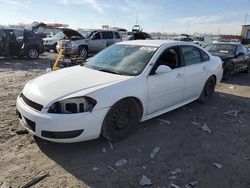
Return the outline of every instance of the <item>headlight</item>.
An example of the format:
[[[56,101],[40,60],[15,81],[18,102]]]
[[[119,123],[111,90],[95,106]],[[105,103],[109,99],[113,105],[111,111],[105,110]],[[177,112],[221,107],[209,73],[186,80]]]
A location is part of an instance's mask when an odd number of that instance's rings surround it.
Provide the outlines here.
[[[48,113],[66,114],[79,113],[87,112],[91,112],[97,102],[93,99],[89,97],[74,97],[76,98],[71,98],[56,102],[51,105],[48,111]]]

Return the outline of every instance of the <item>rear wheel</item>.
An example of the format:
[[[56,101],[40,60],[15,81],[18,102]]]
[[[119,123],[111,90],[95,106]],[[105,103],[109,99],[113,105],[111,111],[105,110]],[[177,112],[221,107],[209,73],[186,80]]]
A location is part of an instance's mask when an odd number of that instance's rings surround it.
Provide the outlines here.
[[[234,69],[234,67],[232,63],[227,63],[229,64],[226,64],[223,75],[223,79],[227,80],[230,79],[233,73]]]
[[[216,82],[214,77],[212,75],[206,82],[204,86],[201,94],[198,100],[198,102],[204,103],[209,101],[212,96],[213,96],[215,88]]]
[[[114,105],[112,107],[107,114],[104,120],[102,128],[102,135],[108,139],[113,141],[122,139],[128,136],[131,132],[136,126],[138,122],[138,118],[139,110],[137,103],[132,99],[125,99],[123,100],[118,102]]]
[[[38,58],[39,57],[39,53],[37,49],[38,48],[33,47],[29,47],[31,48],[28,48],[26,54],[29,59],[33,59],[33,60]]]

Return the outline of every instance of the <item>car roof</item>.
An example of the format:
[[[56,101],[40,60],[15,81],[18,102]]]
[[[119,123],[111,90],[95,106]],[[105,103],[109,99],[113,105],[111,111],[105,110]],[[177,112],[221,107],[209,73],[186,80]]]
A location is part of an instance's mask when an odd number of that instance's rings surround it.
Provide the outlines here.
[[[146,46],[159,47],[163,45],[188,45],[195,46],[192,43],[188,42],[177,41],[171,40],[134,40],[130,41],[126,41],[119,43],[122,44],[133,45]]]
[[[241,44],[233,42],[218,42],[214,43],[211,44],[221,44],[224,45],[222,44],[227,45],[235,45],[233,46],[241,45]]]

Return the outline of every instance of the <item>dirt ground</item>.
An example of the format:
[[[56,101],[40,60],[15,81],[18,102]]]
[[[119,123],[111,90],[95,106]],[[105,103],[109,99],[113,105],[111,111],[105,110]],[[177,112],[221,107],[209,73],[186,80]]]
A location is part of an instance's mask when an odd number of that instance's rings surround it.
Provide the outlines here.
[[[16,130],[22,129],[15,114],[15,102],[16,98],[27,81],[44,73],[46,68],[50,66],[51,59],[55,58],[55,54],[45,53],[38,61],[22,60],[8,60],[0,59],[0,80],[1,84],[0,91],[0,186],[4,187],[8,184],[12,187],[21,187],[33,179],[46,173],[50,174],[32,187],[78,187],[109,188],[142,187],[139,183],[143,175],[150,179],[153,187],[159,188],[168,187],[185,187],[192,182],[196,188],[250,188],[250,74],[240,73],[232,77],[230,81],[222,83],[217,86],[215,95],[211,101],[206,104],[194,102],[178,109],[148,121],[140,124],[132,135],[122,141],[110,144],[103,138],[87,142],[71,144],[56,144],[37,139],[30,135],[16,135]],[[116,162],[123,158],[126,164],[117,167]],[[156,156],[150,155],[154,149]]]

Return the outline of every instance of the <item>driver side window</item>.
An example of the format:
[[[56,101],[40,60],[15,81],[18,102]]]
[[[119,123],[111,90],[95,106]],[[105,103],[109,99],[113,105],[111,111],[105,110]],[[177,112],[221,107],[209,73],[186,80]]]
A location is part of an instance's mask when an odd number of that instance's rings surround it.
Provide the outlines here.
[[[101,37],[100,33],[97,33],[93,35],[92,39],[95,40],[101,39]]]
[[[180,51],[178,47],[173,47],[164,51],[158,59],[152,70],[150,74],[151,75],[155,74],[156,69],[161,65],[165,65],[170,67],[171,69],[175,69],[181,66],[181,64]]]

